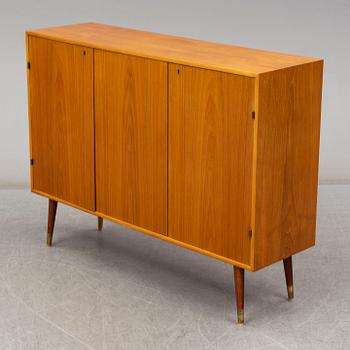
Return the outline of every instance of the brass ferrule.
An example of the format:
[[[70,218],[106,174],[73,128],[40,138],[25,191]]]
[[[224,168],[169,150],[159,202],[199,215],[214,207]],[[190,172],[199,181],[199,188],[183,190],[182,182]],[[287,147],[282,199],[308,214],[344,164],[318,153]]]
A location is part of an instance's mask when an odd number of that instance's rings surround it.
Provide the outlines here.
[[[244,309],[238,309],[237,312],[237,323],[242,324],[244,323]]]

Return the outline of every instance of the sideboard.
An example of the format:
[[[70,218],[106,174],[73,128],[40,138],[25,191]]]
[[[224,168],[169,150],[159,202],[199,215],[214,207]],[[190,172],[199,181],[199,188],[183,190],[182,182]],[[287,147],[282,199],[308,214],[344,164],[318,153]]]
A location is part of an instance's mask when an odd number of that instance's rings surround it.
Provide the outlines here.
[[[98,216],[98,230],[102,229],[104,218],[233,265],[238,323],[244,323],[244,270],[255,271],[283,260],[289,299],[293,298],[292,255],[315,245],[316,212],[323,60],[226,45],[94,23],[84,23],[26,31],[30,144],[31,191],[49,199],[47,243],[51,247],[58,201]]]

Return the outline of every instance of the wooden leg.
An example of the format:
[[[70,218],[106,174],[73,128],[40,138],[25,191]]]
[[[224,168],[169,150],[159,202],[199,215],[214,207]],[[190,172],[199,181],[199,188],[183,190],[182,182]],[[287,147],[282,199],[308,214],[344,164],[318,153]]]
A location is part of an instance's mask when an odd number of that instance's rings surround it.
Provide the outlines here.
[[[240,323],[244,323],[244,269],[234,266],[234,278],[235,290],[236,298],[237,318],[237,322]]]
[[[283,260],[285,275],[286,282],[288,294],[288,299],[290,300],[294,298],[293,276],[292,259],[292,258],[291,256]]]
[[[98,231],[101,231],[103,227],[103,218],[102,217],[98,217]]]
[[[48,217],[47,236],[47,245],[50,246],[52,245],[53,232],[54,230],[55,221],[57,206],[57,201],[55,201],[51,199],[49,199],[48,213]]]

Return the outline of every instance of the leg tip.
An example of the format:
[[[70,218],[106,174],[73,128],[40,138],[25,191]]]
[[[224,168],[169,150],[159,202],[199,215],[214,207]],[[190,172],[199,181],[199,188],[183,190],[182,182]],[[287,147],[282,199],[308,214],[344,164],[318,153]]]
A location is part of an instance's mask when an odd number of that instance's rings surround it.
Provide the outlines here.
[[[52,235],[48,234],[47,237],[47,246],[51,247],[52,245]]]
[[[239,309],[238,311],[237,309],[237,323],[240,324],[244,324],[244,311],[243,309]]]
[[[293,286],[289,286],[287,287],[288,295],[288,299],[291,300],[294,298],[294,290]]]

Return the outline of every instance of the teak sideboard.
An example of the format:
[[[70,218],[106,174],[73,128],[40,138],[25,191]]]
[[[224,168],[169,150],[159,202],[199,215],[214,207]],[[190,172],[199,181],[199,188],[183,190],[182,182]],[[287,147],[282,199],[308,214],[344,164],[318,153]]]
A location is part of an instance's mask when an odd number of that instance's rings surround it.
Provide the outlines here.
[[[219,44],[93,23],[86,23],[26,31],[30,138],[31,191],[49,198],[47,244],[51,246],[57,203],[61,202],[95,215],[101,231],[104,218],[123,224],[158,238],[233,264],[238,323],[244,322],[244,270],[255,271],[283,259],[289,299],[293,297],[292,255],[315,245],[315,235],[323,60]]]

